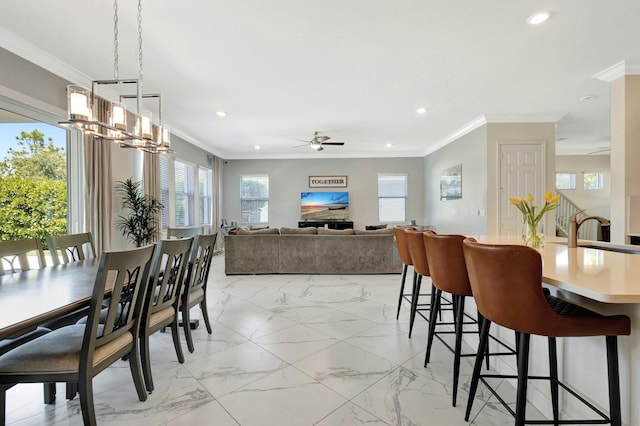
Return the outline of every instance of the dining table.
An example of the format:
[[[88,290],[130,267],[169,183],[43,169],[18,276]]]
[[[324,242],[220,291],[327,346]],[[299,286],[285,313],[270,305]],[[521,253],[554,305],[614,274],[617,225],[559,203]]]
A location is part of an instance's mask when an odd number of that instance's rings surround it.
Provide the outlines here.
[[[90,304],[91,299],[99,264],[99,258],[93,258],[82,261],[19,272],[0,276],[0,340],[14,337],[29,331],[49,321],[73,312]]]

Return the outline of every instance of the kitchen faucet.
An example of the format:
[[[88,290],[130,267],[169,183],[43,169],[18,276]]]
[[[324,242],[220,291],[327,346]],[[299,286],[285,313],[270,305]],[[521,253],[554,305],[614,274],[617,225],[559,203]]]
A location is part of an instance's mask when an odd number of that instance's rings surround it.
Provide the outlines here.
[[[594,219],[599,221],[603,225],[610,225],[610,221],[607,219],[600,216],[592,216],[594,215],[587,216],[577,219],[577,215],[585,211],[583,210],[579,210],[572,215],[570,219],[570,231],[568,239],[568,247],[573,248],[577,247],[577,238],[578,230],[582,224],[586,221],[590,219]]]

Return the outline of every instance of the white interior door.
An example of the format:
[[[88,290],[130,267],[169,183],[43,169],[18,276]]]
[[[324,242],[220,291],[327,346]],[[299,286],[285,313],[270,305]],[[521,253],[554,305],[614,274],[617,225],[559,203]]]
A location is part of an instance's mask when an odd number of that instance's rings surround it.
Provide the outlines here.
[[[500,167],[499,224],[499,234],[504,235],[520,235],[522,231],[522,216],[519,210],[509,203],[509,198],[515,196],[526,197],[529,192],[534,196],[534,204],[541,207],[544,197],[544,146],[543,142],[519,143],[504,142],[499,144]]]

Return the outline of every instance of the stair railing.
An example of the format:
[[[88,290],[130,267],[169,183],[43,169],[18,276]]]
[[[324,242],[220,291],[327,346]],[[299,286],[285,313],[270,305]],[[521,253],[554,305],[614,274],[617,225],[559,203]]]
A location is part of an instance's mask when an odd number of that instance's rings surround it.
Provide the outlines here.
[[[560,236],[569,237],[570,227],[570,219],[572,215],[579,211],[583,210],[563,194],[559,192],[560,197],[556,211],[556,229]],[[580,227],[578,231],[578,239],[593,240],[598,240],[598,222],[593,220],[589,220]],[[581,215],[585,215],[584,211]]]

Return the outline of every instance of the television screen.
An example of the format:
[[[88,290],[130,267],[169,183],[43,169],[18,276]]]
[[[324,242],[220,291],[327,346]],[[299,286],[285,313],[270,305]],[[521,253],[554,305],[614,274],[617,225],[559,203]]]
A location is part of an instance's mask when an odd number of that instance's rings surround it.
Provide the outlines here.
[[[348,192],[301,192],[301,220],[345,220],[349,218],[349,197]]]

